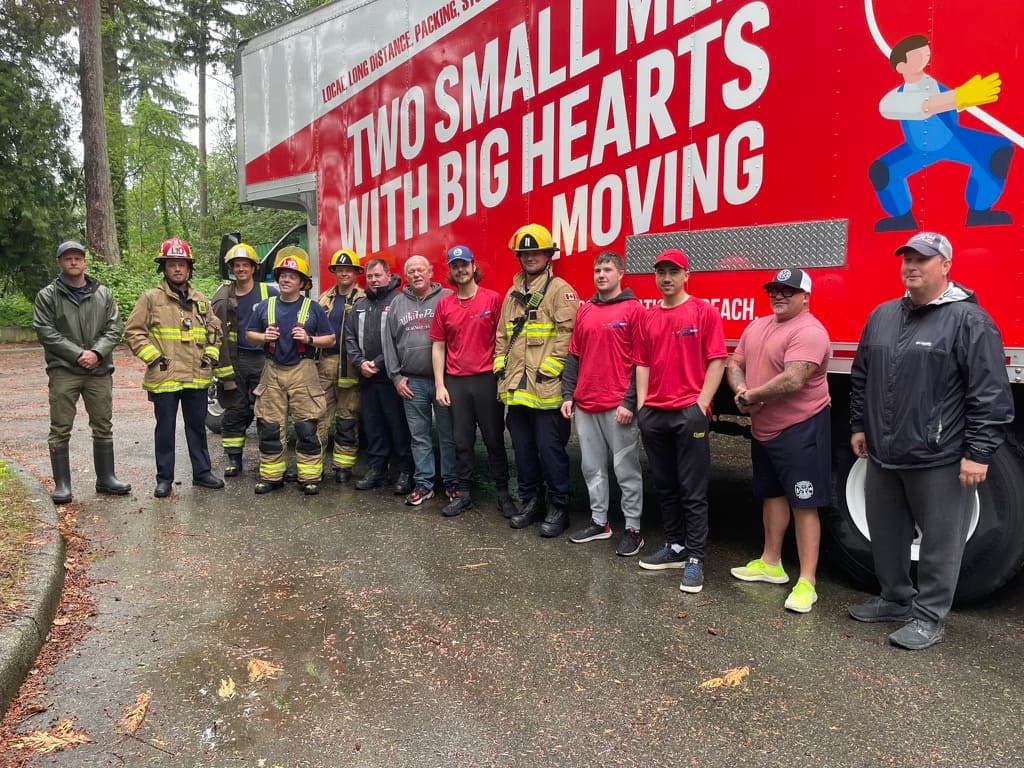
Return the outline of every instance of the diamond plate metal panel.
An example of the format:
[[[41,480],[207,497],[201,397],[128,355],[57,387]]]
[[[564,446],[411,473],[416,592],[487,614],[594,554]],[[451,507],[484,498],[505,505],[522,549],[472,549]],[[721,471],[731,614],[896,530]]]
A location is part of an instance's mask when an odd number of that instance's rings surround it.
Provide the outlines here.
[[[836,219],[795,223],[699,230],[629,236],[626,240],[626,256],[629,273],[653,273],[656,256],[666,248],[679,248],[688,255],[692,271],[776,270],[790,266],[810,268],[840,266],[845,264],[847,251],[848,219]]]

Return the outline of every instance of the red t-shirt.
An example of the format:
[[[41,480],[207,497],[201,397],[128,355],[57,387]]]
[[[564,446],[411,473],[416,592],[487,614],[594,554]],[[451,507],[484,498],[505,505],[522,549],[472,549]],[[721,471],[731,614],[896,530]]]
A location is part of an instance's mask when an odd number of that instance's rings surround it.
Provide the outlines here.
[[[761,442],[777,437],[784,429],[804,421],[818,413],[831,403],[827,381],[827,363],[830,351],[830,342],[826,329],[810,312],[802,312],[789,320],[779,323],[773,315],[755,319],[742,333],[736,352],[744,357],[745,378],[748,389],[762,385],[783,371],[787,362],[810,362],[819,366],[800,390],[783,398],[766,402],[751,414],[752,435]]]
[[[437,304],[430,330],[430,338],[435,341],[444,341],[446,345],[446,373],[460,377],[493,371],[496,329],[500,318],[502,298],[497,292],[479,286],[475,296],[470,300],[459,299],[456,293],[444,296]]]
[[[631,383],[633,364],[633,348],[637,339],[645,310],[635,298],[609,303],[596,303],[589,301],[583,304],[577,314],[569,351],[579,357],[579,372],[573,397],[575,406],[588,413],[599,413],[618,407]]]
[[[722,319],[718,311],[704,300],[692,296],[682,304],[671,308],[664,308],[660,303],[647,310],[634,354],[634,364],[650,368],[648,393],[644,404],[659,409],[679,409],[689,407],[696,403],[704,383],[708,362],[727,357]]]

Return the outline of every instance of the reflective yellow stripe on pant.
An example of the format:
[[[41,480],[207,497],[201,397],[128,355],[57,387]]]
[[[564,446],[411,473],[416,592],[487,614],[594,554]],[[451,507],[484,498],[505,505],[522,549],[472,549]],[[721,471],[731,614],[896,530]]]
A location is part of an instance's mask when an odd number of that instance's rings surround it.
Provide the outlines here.
[[[314,426],[310,434],[305,434],[305,423],[317,424],[324,417],[325,401],[314,360],[303,360],[295,366],[281,366],[268,361],[256,390],[255,416],[260,420],[260,476],[262,480],[277,481],[282,479],[286,468],[285,450],[287,417],[291,415],[298,437],[295,452],[299,482],[319,482],[322,472],[321,445]],[[268,427],[276,434],[263,434]]]
[[[340,356],[323,356],[317,363],[320,383],[325,393],[325,413],[320,422],[318,434],[326,454],[327,437],[330,432],[333,438],[332,466],[336,469],[351,469],[355,464],[358,440],[359,395],[357,386],[346,388],[338,388],[338,377]]]

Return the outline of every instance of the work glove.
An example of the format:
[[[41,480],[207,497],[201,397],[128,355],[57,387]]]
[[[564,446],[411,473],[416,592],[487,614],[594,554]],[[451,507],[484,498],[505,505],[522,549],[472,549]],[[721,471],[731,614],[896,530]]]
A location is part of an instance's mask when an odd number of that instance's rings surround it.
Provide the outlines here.
[[[164,371],[168,370],[169,366],[169,362],[168,358],[163,355],[161,355],[148,364],[148,368],[159,368],[159,370]]]
[[[207,354],[203,354],[201,358],[200,365],[201,368],[212,368],[216,361],[213,357]]]
[[[955,90],[957,110],[961,110],[990,103],[997,101],[1001,88],[1001,80],[998,73],[993,73],[983,77],[977,74]]]
[[[225,381],[223,382],[218,382],[218,400],[222,408],[227,409],[238,408],[242,402],[243,394],[234,381]]]

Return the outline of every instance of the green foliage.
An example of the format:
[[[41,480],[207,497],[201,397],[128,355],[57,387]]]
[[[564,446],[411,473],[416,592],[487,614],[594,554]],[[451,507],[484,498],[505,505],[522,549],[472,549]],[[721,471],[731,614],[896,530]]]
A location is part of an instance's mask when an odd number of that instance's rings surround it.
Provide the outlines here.
[[[33,304],[26,296],[18,292],[15,292],[0,296],[0,327],[19,327],[28,328],[32,327],[33,311]]]
[[[90,261],[87,272],[109,287],[114,295],[122,314],[122,318],[126,318],[143,292],[158,285],[162,277],[156,271],[156,266],[150,256],[145,267],[137,263],[122,262],[118,265],[110,265],[96,261]],[[210,298],[220,282],[219,276],[209,271],[197,270],[191,284]]]

